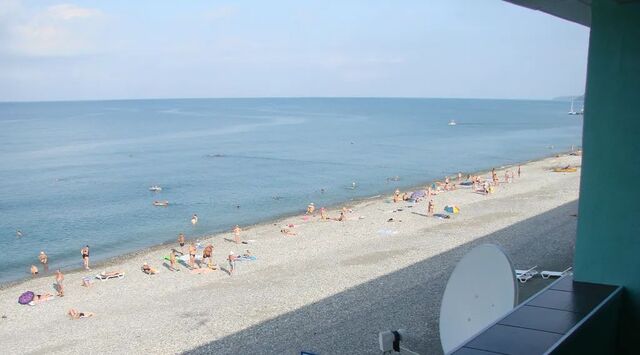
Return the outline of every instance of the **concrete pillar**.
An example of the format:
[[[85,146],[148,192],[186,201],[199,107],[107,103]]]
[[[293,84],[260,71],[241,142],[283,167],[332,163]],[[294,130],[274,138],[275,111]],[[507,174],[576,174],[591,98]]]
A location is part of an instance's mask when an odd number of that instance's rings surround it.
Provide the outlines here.
[[[621,315],[619,344],[621,353],[637,353],[640,337],[635,333],[640,327],[640,1],[593,0],[583,135],[583,157],[580,194],[578,228],[575,258],[575,279],[579,281],[621,285],[626,289],[623,299],[623,311]]]

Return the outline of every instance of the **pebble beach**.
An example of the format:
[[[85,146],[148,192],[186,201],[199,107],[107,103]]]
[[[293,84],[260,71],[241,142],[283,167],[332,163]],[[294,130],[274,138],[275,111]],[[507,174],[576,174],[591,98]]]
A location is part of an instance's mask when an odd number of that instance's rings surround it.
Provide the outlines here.
[[[447,220],[427,216],[427,201],[393,203],[391,194],[346,205],[349,210],[346,221],[320,220],[318,210],[315,216],[304,216],[304,205],[299,215],[243,228],[241,238],[249,244],[235,244],[231,232],[199,239],[200,244],[214,244],[213,256],[220,268],[202,273],[193,273],[182,264],[177,271],[170,271],[164,258],[177,244],[164,245],[126,256],[87,271],[73,271],[65,275],[65,295],[35,306],[24,306],[17,303],[18,296],[25,291],[55,294],[53,276],[35,278],[0,289],[0,352],[4,354],[44,353],[188,353],[205,354],[254,353],[299,354],[304,351],[320,354],[378,354],[378,331],[405,327],[411,335],[405,346],[424,355],[441,353],[438,332],[439,306],[447,279],[459,259],[472,247],[481,243],[496,243],[507,253],[517,269],[563,270],[573,264],[580,171],[580,156],[562,155],[522,164],[522,176],[507,184],[503,182],[504,169],[497,169],[501,182],[492,194],[482,195],[465,186],[433,196],[436,213],[442,213],[445,205],[457,205],[461,211]],[[102,281],[94,279],[91,287],[80,286],[84,277],[92,277],[104,270],[125,272],[125,278]],[[228,272],[227,254],[232,251],[239,256],[248,249],[257,260],[237,262],[233,277]],[[529,285],[520,285],[520,301],[547,284],[533,279]],[[72,320],[65,314],[71,308],[96,314],[91,318]],[[551,169],[568,165],[579,168],[574,173],[555,173]],[[146,262],[160,272],[155,275],[144,274],[139,268]],[[328,209],[329,218],[338,218],[341,209]],[[279,231],[285,227],[296,233],[288,237]]]

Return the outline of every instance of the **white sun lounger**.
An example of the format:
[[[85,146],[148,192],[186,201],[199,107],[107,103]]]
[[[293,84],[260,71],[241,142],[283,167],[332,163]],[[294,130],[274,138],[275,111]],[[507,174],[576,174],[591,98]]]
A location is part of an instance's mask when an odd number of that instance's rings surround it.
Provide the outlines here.
[[[98,274],[94,277],[102,281],[112,279],[119,279],[124,277],[125,276],[124,272],[113,275],[105,275],[101,273],[102,274]]]
[[[570,267],[565,270],[560,272],[556,271],[543,271],[542,270],[541,275],[544,279],[548,279],[550,277],[561,277],[572,273],[572,267]]]
[[[516,269],[516,278],[522,283],[524,283],[538,274],[538,271],[536,271],[537,265],[529,269],[525,270]]]

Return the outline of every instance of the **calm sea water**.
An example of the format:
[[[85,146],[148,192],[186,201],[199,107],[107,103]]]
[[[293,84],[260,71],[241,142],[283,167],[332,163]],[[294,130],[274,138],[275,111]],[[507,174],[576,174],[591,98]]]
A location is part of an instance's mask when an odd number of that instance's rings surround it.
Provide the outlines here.
[[[568,106],[565,102],[449,99],[197,99],[189,100],[158,100],[0,104],[0,251],[0,282],[26,277],[40,250],[47,251],[52,267],[81,267],[80,248],[89,243],[95,261],[175,239],[180,231],[191,237],[230,229],[236,224],[244,225],[302,211],[311,200],[320,206],[391,191],[462,171],[469,172],[541,157],[581,144],[582,119],[567,115]],[[169,208],[151,206],[155,199],[170,200]],[[189,217],[196,212],[201,219],[194,228]],[[154,194],[147,189],[157,183],[164,191]],[[452,118],[458,122],[457,126],[446,125]],[[15,236],[18,229],[25,235],[19,239]],[[399,182],[386,180],[399,175]],[[347,189],[355,181],[357,189]]]

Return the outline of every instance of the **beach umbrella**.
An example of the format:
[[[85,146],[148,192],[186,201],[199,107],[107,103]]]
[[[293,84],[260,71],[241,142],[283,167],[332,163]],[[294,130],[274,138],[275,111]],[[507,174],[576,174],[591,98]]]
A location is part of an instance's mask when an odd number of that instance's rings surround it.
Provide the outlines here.
[[[411,200],[415,200],[419,198],[423,198],[426,196],[426,192],[423,190],[420,190],[413,192],[410,197]]]
[[[33,300],[35,295],[34,294],[32,291],[27,291],[20,295],[20,296],[18,300],[18,303],[25,305],[32,301]]]
[[[446,205],[444,209],[446,212],[455,214],[459,213],[460,209],[456,206],[452,206]]]

